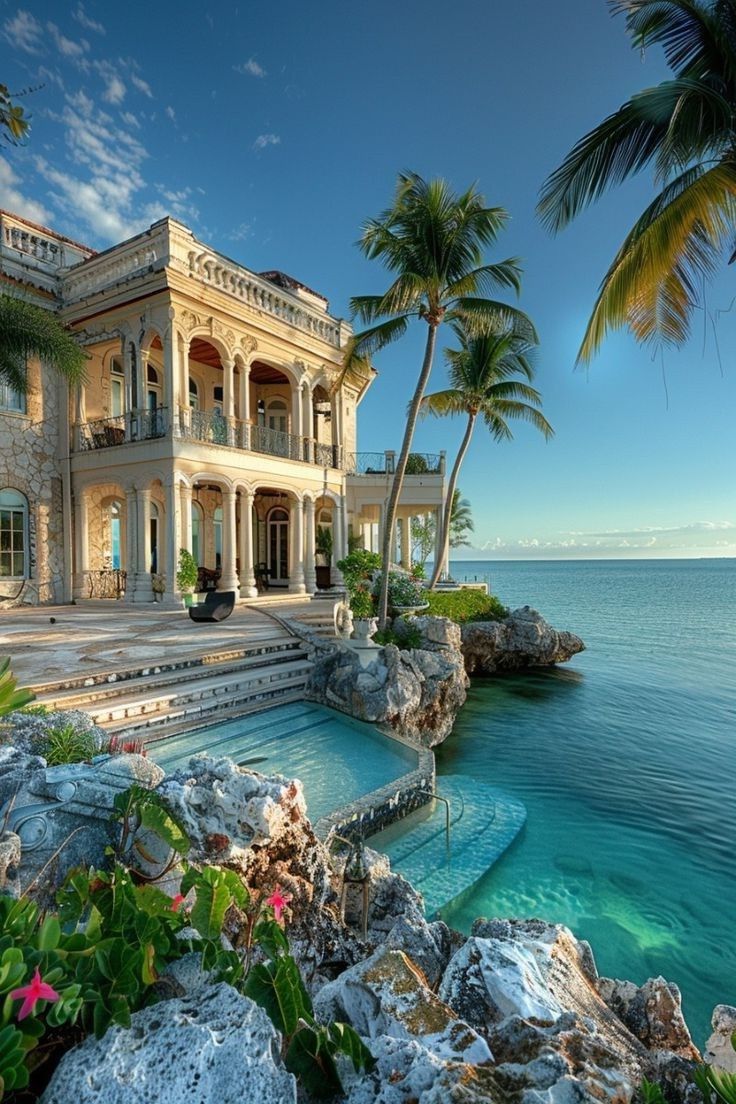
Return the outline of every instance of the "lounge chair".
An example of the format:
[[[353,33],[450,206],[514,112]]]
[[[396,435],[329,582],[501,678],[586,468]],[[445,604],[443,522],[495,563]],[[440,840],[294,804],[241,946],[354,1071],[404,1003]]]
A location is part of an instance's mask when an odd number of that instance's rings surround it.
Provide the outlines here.
[[[234,591],[223,592],[215,591],[209,591],[204,602],[188,607],[189,617],[196,622],[219,622],[229,617],[233,610],[237,596]]]

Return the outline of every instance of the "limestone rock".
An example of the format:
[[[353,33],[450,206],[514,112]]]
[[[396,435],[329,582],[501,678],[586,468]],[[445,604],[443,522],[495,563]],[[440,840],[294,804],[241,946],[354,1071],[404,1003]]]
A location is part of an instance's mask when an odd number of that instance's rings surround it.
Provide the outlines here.
[[[20,890],[18,882],[18,874],[21,858],[21,841],[19,836],[7,830],[0,833],[0,894],[15,897],[19,896]]]
[[[368,722],[388,725],[400,735],[428,747],[441,743],[451,732],[456,714],[465,701],[468,682],[460,652],[453,647],[436,647],[432,649],[400,650],[392,644],[375,651],[375,657],[365,667],[354,650],[346,647],[335,647],[317,653],[307,687],[307,697]]]
[[[53,710],[43,714],[27,713],[15,711],[3,719],[3,728],[7,729],[9,743],[27,753],[43,755],[49,731],[70,726],[76,731],[89,733],[94,739],[97,750],[101,753],[107,746],[109,736],[103,729],[95,725],[89,714],[79,710]]]
[[[736,1006],[719,1005],[714,1008],[712,1019],[713,1032],[707,1041],[704,1056],[705,1061],[711,1065],[717,1066],[730,1073],[736,1074],[736,1050],[732,1044],[732,1037],[736,1031]]]
[[[640,988],[632,982],[601,978],[598,983],[598,990],[605,1002],[634,1035],[650,1050],[667,1050],[683,1058],[698,1061],[701,1056],[693,1043],[682,1012],[680,991],[677,986],[661,977],[650,979]]]
[[[421,974],[403,952],[380,946],[368,959],[352,967],[320,990],[315,1000],[315,1013],[318,1019],[348,1021],[364,1038],[371,1039],[384,1035],[404,1039],[415,1039],[442,1061],[476,1064],[492,1060],[486,1041],[430,990]]]
[[[438,994],[457,1014],[478,1030],[501,1024],[510,1017],[551,1025],[570,1013],[592,1026],[599,1043],[617,1054],[618,1068],[640,1077],[642,1062],[646,1060],[646,1050],[610,1010],[598,993],[588,948],[579,944],[567,928],[539,921],[494,920],[476,922],[471,937],[451,959]]]
[[[408,957],[422,972],[430,987],[436,989],[453,954],[458,948],[458,941],[463,941],[461,937],[451,931],[443,921],[429,923],[422,917],[409,919],[406,915],[401,915],[393,926],[386,939],[385,946],[403,951]]]
[[[548,624],[539,612],[526,606],[511,613],[502,621],[476,622],[462,626],[462,650],[468,674],[488,675],[500,671],[516,671],[531,667],[544,666],[565,662],[585,648],[583,641],[573,633],[557,630]]]
[[[0,816],[7,815],[7,828],[21,838],[21,855],[19,881],[22,889],[33,883],[33,896],[47,903],[70,869],[76,866],[106,865],[106,848],[118,841],[120,828],[110,820],[115,797],[135,783],[153,789],[164,776],[162,769],[142,755],[103,756],[88,763],[46,767],[44,760],[7,747],[0,749]]]
[[[417,616],[404,623],[420,632],[422,639],[421,649],[429,651],[440,651],[445,650],[460,651],[462,643],[462,637],[460,627],[457,623],[448,618],[431,616]],[[393,626],[394,630],[400,633],[402,628],[394,621]]]
[[[112,1026],[100,1041],[91,1037],[64,1055],[41,1099],[42,1104],[150,1104],[241,1104],[249,1099],[264,1104],[296,1104],[295,1078],[283,1069],[278,1058],[279,1037],[262,1008],[223,982],[206,990],[197,990],[194,996],[164,1001],[135,1013],[129,1029]]]

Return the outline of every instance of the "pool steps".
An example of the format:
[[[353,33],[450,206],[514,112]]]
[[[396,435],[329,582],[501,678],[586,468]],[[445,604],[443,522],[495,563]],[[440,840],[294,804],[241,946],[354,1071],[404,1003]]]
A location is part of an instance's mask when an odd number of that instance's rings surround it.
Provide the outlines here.
[[[222,716],[253,712],[257,709],[302,697],[312,665],[304,645],[285,631],[269,625],[269,633],[240,648],[194,657],[187,661],[115,672],[114,676],[101,672],[92,683],[84,676],[35,687],[37,700],[49,708],[85,710],[106,731],[132,737],[157,738],[182,728],[192,728]]]
[[[445,810],[441,802],[434,802],[370,839],[369,846],[388,854],[393,870],[403,875],[423,894],[427,918],[434,918],[455,899],[468,891],[491,869],[517,837],[526,822],[526,809],[522,802],[497,788],[464,775],[442,775],[437,777],[436,792],[450,802],[450,849],[448,857],[445,824]]]

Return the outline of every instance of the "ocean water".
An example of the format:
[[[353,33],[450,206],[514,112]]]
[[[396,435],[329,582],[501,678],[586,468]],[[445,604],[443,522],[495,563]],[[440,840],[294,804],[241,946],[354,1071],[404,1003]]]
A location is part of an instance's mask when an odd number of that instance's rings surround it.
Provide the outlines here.
[[[521,798],[529,809],[527,827],[511,849],[471,894],[443,914],[451,925],[467,931],[475,916],[534,916],[566,924],[592,944],[600,973],[641,982],[660,973],[681,987],[685,1014],[697,1042],[703,1045],[715,1003],[736,1004],[736,560],[713,560],[454,563],[455,576],[489,576],[493,590],[511,608],[527,604],[539,609],[553,625],[579,633],[588,649],[565,666],[543,672],[475,681],[452,735],[437,752],[438,773],[464,773],[492,783]]]

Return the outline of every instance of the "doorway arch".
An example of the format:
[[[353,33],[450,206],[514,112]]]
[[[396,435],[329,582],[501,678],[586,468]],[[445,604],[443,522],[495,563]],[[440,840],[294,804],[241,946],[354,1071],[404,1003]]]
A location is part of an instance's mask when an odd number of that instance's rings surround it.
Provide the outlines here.
[[[270,582],[276,585],[286,584],[289,577],[289,512],[279,505],[271,509],[267,516],[267,563]]]

